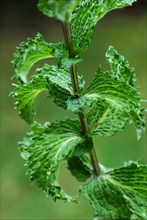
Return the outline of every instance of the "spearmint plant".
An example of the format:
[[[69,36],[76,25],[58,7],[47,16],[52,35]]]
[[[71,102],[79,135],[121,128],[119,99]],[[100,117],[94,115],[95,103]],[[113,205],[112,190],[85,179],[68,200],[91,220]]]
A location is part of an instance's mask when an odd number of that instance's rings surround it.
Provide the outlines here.
[[[136,79],[134,68],[130,67],[128,61],[111,46],[107,49],[106,57],[110,66],[109,71],[104,71],[99,67],[92,81],[86,89],[84,86],[84,77],[78,74],[77,67],[78,63],[83,61],[79,54],[88,48],[93,36],[94,27],[101,18],[111,10],[122,8],[130,5],[136,0],[39,0],[38,4],[38,8],[44,15],[57,19],[62,22],[65,42],[49,43],[45,41],[42,35],[39,32],[34,39],[28,39],[25,43],[21,43],[14,54],[15,77],[19,82],[15,87],[12,93],[15,101],[15,105],[22,119],[31,124],[31,131],[27,133],[23,140],[19,144],[21,155],[26,161],[28,169],[27,173],[33,182],[54,200],[62,200],[65,202],[77,202],[76,199],[64,192],[58,182],[58,173],[60,162],[67,161],[68,167],[71,173],[79,182],[83,182],[79,190],[80,194],[88,200],[93,208],[95,219],[97,215],[102,218],[115,219],[129,219],[133,220],[140,219],[147,220],[147,205],[146,201],[147,193],[147,166],[136,162],[130,161],[119,168],[111,169],[107,169],[98,162],[93,142],[93,136],[102,137],[111,136],[125,129],[127,125],[134,123],[137,133],[137,138],[140,138],[144,130],[145,125],[144,118],[144,109],[141,105],[141,99],[134,83]],[[77,114],[79,119],[72,119],[66,118],[62,120],[51,123],[47,122],[43,125],[33,121],[35,113],[34,108],[34,103],[38,94],[45,89],[56,105],[69,110]],[[26,77],[34,64],[45,58],[57,58],[58,62],[58,66],[53,66],[46,64],[41,68],[37,69],[29,82]]]

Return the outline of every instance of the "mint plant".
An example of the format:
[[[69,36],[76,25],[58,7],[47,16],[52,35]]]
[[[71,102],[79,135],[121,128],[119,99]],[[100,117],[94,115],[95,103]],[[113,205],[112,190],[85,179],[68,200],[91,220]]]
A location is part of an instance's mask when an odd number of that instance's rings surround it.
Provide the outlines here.
[[[137,138],[140,138],[145,128],[144,113],[144,109],[141,105],[141,99],[134,83],[136,79],[134,68],[130,67],[129,62],[111,46],[107,49],[106,56],[111,69],[104,71],[99,67],[92,81],[86,89],[84,86],[84,77],[78,73],[77,68],[78,63],[83,61],[79,54],[86,49],[87,49],[92,39],[94,28],[98,21],[111,10],[122,8],[130,5],[136,0],[107,0],[103,1],[97,0],[39,0],[38,5],[39,10],[45,15],[60,20],[63,26],[63,30],[65,42],[53,43],[49,43],[44,40],[42,35],[39,32],[34,39],[28,39],[26,43],[21,43],[14,54],[15,77],[19,82],[15,87],[12,93],[15,101],[15,105],[22,119],[31,124],[31,131],[27,133],[23,140],[19,143],[19,147],[21,155],[26,161],[28,169],[27,173],[33,182],[47,194],[51,196],[55,201],[59,199],[65,202],[77,202],[77,200],[64,192],[58,182],[58,173],[60,162],[67,161],[68,167],[71,173],[78,181],[82,183],[79,192],[83,196],[89,201],[93,208],[95,216],[112,219],[129,219],[133,220],[140,219],[147,219],[147,205],[146,201],[147,195],[147,166],[143,165],[138,162],[130,161],[126,163],[120,168],[108,169],[98,162],[93,142],[93,137],[96,136],[100,137],[111,136],[125,129],[127,125],[134,123],[137,133]],[[72,119],[66,118],[62,120],[51,123],[47,122],[43,125],[34,121],[34,103],[37,96],[41,91],[46,91],[53,100],[55,104],[63,108],[71,111],[78,115],[78,119]],[[58,66],[53,66],[46,64],[41,68],[38,68],[29,82],[27,76],[30,70],[35,63],[46,58],[58,58]]]

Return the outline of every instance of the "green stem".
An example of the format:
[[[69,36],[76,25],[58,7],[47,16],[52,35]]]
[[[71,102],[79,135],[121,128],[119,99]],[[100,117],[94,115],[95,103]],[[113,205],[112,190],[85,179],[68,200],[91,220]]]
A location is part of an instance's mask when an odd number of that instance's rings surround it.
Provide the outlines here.
[[[65,22],[64,24],[63,22],[63,29],[65,41],[67,47],[69,51],[69,57],[73,57],[73,52],[71,38],[71,31],[69,22]],[[78,80],[77,69],[75,64],[73,64],[70,69],[70,75],[72,83],[74,94],[75,99],[77,99],[78,98],[79,86]],[[93,175],[95,176],[99,176],[100,174],[100,169],[98,161],[94,147],[92,139],[91,139],[89,144],[90,144],[92,148],[91,147],[90,155],[91,161],[93,168]],[[82,129],[83,134],[87,139],[90,134],[85,111],[83,109],[83,111],[80,115],[79,113],[79,118]]]

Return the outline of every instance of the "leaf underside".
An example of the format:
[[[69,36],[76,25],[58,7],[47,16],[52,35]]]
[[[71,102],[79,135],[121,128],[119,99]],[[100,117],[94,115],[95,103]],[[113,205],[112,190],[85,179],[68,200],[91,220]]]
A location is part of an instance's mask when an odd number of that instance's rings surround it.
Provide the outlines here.
[[[139,164],[135,162],[130,162],[130,163],[120,168],[112,170],[96,178],[92,181],[86,185],[85,185],[80,188],[80,192],[84,197],[88,199],[92,206],[94,210],[98,215],[106,218],[119,219],[129,219],[131,220],[136,219],[140,219],[147,220],[147,166]]]
[[[81,155],[75,156],[75,155],[68,159],[68,168],[73,176],[79,181],[82,182],[84,182],[91,177],[92,177],[92,168],[90,164],[90,159],[88,154],[83,154]]]

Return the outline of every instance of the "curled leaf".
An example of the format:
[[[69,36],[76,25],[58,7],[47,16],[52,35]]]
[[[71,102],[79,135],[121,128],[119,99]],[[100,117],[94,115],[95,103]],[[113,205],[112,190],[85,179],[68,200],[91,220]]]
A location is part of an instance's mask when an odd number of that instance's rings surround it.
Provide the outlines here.
[[[46,58],[57,58],[66,57],[68,53],[67,53],[65,45],[62,43],[48,43],[44,40],[42,35],[39,32],[34,39],[29,38],[27,41],[28,42],[22,42],[17,49],[15,54],[14,55],[14,60],[11,62],[14,64],[15,68],[15,73],[16,73],[15,77],[26,83],[27,81],[27,75],[29,72],[31,68],[36,62]]]
[[[12,91],[12,95],[15,101],[15,108],[18,109],[20,115],[22,119],[24,119],[26,122],[31,123],[34,117],[35,112],[34,111],[34,103],[36,98],[40,92],[44,91],[48,91],[46,77],[42,75],[37,75],[32,78],[32,80],[27,84],[23,84],[17,85],[13,92]]]
[[[97,23],[104,15],[113,10],[126,7],[127,6],[131,6],[133,2],[137,1],[135,0],[86,0],[82,0],[78,6],[73,13],[71,17],[72,38],[73,49],[75,54],[78,54],[87,48],[93,36],[94,27],[95,27]]]
[[[65,68],[59,68],[55,66],[50,66],[46,64],[41,68],[37,69],[37,73],[42,75],[46,76],[47,80],[47,86],[50,96],[57,105],[64,108],[65,110],[67,107],[67,103],[66,103],[69,98],[74,96],[74,94],[71,80],[70,75],[69,69]],[[82,76],[78,75],[79,84],[80,90],[83,90],[84,86],[84,79]]]
[[[67,119],[65,120],[50,124],[47,123],[43,125],[36,123],[33,124],[31,132],[27,133],[26,137],[19,144],[20,150],[22,157],[26,160],[26,164],[28,168],[27,172],[30,176],[31,180],[35,182],[39,188],[40,188],[47,194],[52,196],[54,200],[60,199],[67,202],[70,201],[76,201],[72,197],[66,194],[61,188],[58,182],[58,176],[59,163],[71,157],[76,146],[81,144],[85,141],[81,134],[80,126],[78,121],[74,120]]]

